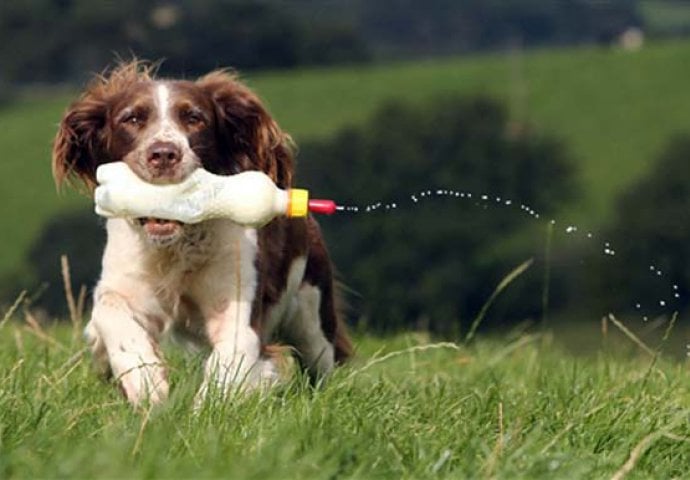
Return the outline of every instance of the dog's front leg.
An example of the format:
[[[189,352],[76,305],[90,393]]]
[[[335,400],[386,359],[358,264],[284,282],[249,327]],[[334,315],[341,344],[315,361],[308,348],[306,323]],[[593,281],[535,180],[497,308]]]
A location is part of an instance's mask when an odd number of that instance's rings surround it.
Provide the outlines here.
[[[128,401],[135,405],[146,401],[157,403],[165,399],[168,393],[168,386],[165,370],[157,352],[153,336],[148,330],[145,318],[138,318],[125,299],[116,292],[108,291],[103,292],[97,290],[91,319],[86,327],[85,334],[97,359],[105,354],[115,379],[121,387]]]
[[[211,393],[217,393],[222,397],[233,391],[244,391],[254,389],[260,382],[260,361],[261,343],[259,337],[251,325],[252,307],[256,294],[258,278],[255,262],[257,251],[257,239],[255,230],[241,228],[229,222],[222,225],[226,229],[225,236],[230,240],[225,244],[225,248],[195,285],[193,295],[201,307],[205,321],[206,335],[212,350],[205,366],[205,376],[201,387],[197,395],[197,407]]]
[[[211,391],[223,397],[232,391],[244,391],[253,389],[257,384],[257,365],[260,354],[260,341],[258,335],[250,326],[251,302],[243,300],[229,302],[227,308],[206,318],[207,334],[212,347],[212,351],[205,365],[204,380],[197,396],[197,406]]]

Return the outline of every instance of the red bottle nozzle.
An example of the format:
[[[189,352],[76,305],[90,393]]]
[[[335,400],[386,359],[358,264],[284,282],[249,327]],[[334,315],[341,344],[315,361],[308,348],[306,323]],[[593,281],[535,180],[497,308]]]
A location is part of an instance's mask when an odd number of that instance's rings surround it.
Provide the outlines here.
[[[336,203],[332,200],[316,199],[312,199],[308,201],[308,208],[311,212],[330,215],[334,213],[337,209]]]

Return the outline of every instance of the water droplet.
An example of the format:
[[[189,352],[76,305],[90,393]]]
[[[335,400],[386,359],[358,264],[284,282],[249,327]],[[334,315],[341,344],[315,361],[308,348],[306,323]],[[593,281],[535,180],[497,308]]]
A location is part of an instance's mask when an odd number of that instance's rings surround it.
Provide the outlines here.
[[[506,207],[519,206],[520,210],[535,219],[540,219],[541,215],[529,206],[523,203],[521,204],[499,195],[484,194],[475,195],[476,201],[472,200],[473,204],[487,210],[491,204],[501,205]],[[438,188],[434,190],[425,190],[410,194],[408,198],[412,203],[417,204],[423,199],[434,197],[450,197],[468,199],[474,199],[471,192]],[[337,211],[357,213],[370,213],[383,210],[389,212],[400,207],[397,202],[386,203],[378,202],[363,206],[344,206],[340,205],[336,207]],[[609,242],[603,242],[603,254],[609,256],[615,256],[616,252]],[[680,288],[678,284],[672,284],[672,299],[681,299]],[[651,263],[649,270],[655,277],[663,277],[663,271]],[[574,234],[578,232],[578,226],[566,223],[565,234]],[[669,300],[657,300],[658,306],[667,307],[673,302]],[[594,239],[595,235],[590,231],[582,230],[587,239]],[[642,303],[634,303],[635,309],[643,313]],[[556,219],[547,220],[552,225],[556,225]],[[643,321],[648,321],[649,317],[645,316]]]

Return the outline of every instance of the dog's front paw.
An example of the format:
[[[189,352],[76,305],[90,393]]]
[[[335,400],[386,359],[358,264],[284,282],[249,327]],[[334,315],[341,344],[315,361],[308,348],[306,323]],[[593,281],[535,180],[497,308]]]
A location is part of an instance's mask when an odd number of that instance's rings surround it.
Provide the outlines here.
[[[263,390],[267,390],[276,386],[281,383],[285,376],[285,366],[280,365],[280,361],[270,357],[264,357],[259,360],[254,367],[253,372],[256,377],[257,386]]]
[[[250,365],[246,362],[240,361],[224,362],[219,358],[213,356],[207,361],[205,378],[195,397],[194,408],[197,412],[207,400],[225,401],[228,397],[238,394],[244,394],[255,391],[266,384],[274,382],[278,375],[276,370],[261,360]]]
[[[169,387],[166,377],[166,372],[160,361],[144,362],[139,358],[131,354],[122,353],[111,358],[111,364],[115,375],[115,379],[128,401],[135,406],[146,403],[158,405],[168,397]]]

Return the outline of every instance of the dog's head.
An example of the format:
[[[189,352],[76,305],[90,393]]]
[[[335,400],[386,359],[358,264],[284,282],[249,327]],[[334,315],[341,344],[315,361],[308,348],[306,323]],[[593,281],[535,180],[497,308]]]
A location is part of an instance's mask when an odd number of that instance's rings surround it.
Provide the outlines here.
[[[174,183],[183,180],[197,168],[201,167],[218,174],[232,174],[247,170],[259,170],[268,174],[280,188],[289,188],[292,179],[293,161],[289,138],[282,132],[257,97],[233,75],[225,71],[215,71],[195,81],[155,79],[151,68],[139,62],[131,62],[93,80],[81,97],[69,107],[61,122],[53,147],[53,174],[58,186],[69,180],[79,180],[91,191],[96,185],[96,169],[100,164],[123,160],[142,179],[152,183]],[[151,241],[160,245],[171,243],[181,235],[183,226],[176,222],[165,222],[154,219],[140,219],[139,223]]]

